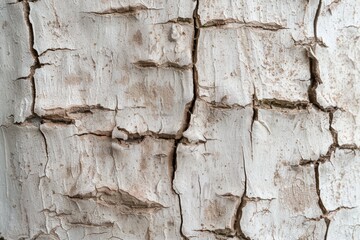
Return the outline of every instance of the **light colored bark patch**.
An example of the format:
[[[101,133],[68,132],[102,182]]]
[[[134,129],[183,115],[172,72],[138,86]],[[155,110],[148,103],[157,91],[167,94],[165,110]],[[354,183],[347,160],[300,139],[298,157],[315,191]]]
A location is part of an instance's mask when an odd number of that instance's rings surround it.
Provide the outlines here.
[[[360,158],[358,150],[337,150],[332,156],[331,161],[323,164],[319,166],[320,185],[321,197],[326,208],[330,211],[329,216],[331,219],[331,223],[329,228],[328,239],[357,239],[359,232],[360,212],[358,208],[360,201],[360,186],[358,174],[360,170]]]
[[[191,67],[192,63],[193,26],[188,22],[184,21],[176,22],[174,14],[185,14],[177,16],[187,20],[193,13],[189,11],[193,4],[187,4],[183,6],[159,2],[155,3],[150,2],[125,6],[118,6],[107,4],[87,4],[83,1],[69,5],[56,1],[45,1],[32,3],[31,19],[34,26],[35,48],[39,53],[40,62],[51,64],[37,70],[35,76],[36,95],[35,112],[41,116],[46,115],[49,110],[55,108],[68,108],[86,105],[98,105],[112,110],[119,109],[117,116],[117,121],[119,128],[127,128],[129,133],[138,133],[142,134],[147,131],[171,134],[176,134],[183,124],[183,119],[186,106],[193,98],[193,83]]]
[[[22,4],[8,4],[12,1],[6,1],[1,3],[0,4],[0,41],[5,44],[0,45],[0,78],[1,82],[0,95],[0,103],[1,107],[0,116],[0,125],[3,124],[13,122],[22,122],[31,114],[32,100],[32,92],[30,79],[26,78],[30,75],[30,68],[33,63],[33,60],[30,51],[28,29],[23,13],[24,10]]]
[[[7,127],[3,126],[0,129],[0,163],[2,167],[2,171],[0,171],[0,233],[7,239],[29,238],[36,235],[40,231],[46,231],[45,220],[42,212],[43,208],[43,201],[39,184],[40,179],[44,174],[44,169],[47,161],[45,147],[45,143],[41,133],[37,127],[30,125],[20,126],[12,125]]]
[[[180,236],[180,216],[178,198],[173,191],[171,186],[172,176],[172,159],[174,140],[163,140],[147,137],[140,142],[135,142],[130,144],[119,142],[107,136],[98,136],[91,134],[78,134],[76,127],[72,125],[68,126],[60,124],[56,125],[47,123],[40,127],[46,139],[49,159],[45,171],[46,177],[40,181],[42,200],[46,214],[48,226],[55,229],[59,236],[71,235],[74,239],[91,234],[95,235],[88,239],[97,239],[99,232],[108,236],[114,236],[124,238],[145,238],[145,236],[175,239]],[[56,227],[60,222],[63,227],[61,229]],[[134,231],[134,226],[138,226],[138,231]]]
[[[316,190],[316,181],[314,167],[310,165],[301,166],[300,161],[305,159],[316,160],[327,153],[329,147],[332,143],[332,138],[329,129],[329,115],[312,109],[304,110],[266,110],[258,109],[258,119],[253,123],[252,136],[252,160],[246,161],[247,187],[246,195],[249,199],[244,207],[241,222],[243,233],[252,239],[261,239],[265,236],[269,239],[282,239],[290,236],[296,239],[318,239],[325,235],[326,227],[324,220],[314,220],[321,216],[322,212],[318,204],[318,198]]]
[[[203,101],[196,101],[195,110],[190,123],[190,127],[184,135],[194,142],[190,144],[180,144],[177,151],[177,165],[174,182],[174,187],[180,198],[182,208],[183,220],[183,233],[190,238],[200,239],[212,232],[220,232],[234,235],[234,224],[236,217],[237,207],[238,209],[245,187],[244,162],[250,159],[250,131],[252,112],[252,108],[219,109],[211,107]]]
[[[294,41],[288,31],[284,30],[275,31],[275,32],[238,26],[233,27],[215,28],[205,28],[201,29],[198,51],[198,61],[196,65],[199,75],[199,97],[209,102],[219,102],[230,105],[235,104],[243,106],[251,103],[255,92],[258,99],[275,99],[291,101],[308,101],[307,90],[310,83],[310,75],[308,61],[305,50],[302,46],[295,46]]]
[[[356,109],[355,112],[345,111],[343,111],[339,110],[334,113],[333,122],[332,127],[337,131],[338,141],[339,145],[341,146],[345,145],[360,146],[360,137],[359,133],[360,129],[359,127],[360,125],[360,121],[359,116]]]
[[[358,79],[360,75],[360,67],[359,63],[360,49],[359,33],[360,19],[356,11],[360,6],[360,1],[332,1],[325,0],[322,5],[322,11],[318,20],[318,37],[323,41],[326,46],[318,46],[316,50],[316,56],[319,61],[320,75],[323,82],[317,89],[318,99],[319,103],[325,107],[330,106],[337,106],[358,115],[359,88]]]

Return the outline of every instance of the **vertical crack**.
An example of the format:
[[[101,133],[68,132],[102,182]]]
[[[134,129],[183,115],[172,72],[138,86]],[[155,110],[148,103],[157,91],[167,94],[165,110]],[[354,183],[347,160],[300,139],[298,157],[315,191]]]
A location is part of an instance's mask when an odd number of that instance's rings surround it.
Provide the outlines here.
[[[247,195],[246,197],[247,191],[247,181],[246,164],[245,157],[243,149],[242,149],[244,173],[245,180],[244,185],[244,192],[242,196],[241,195],[241,200],[239,205],[235,214],[235,219],[233,228],[235,231],[235,235],[241,239],[246,240],[250,240],[250,237],[247,236],[243,233],[240,222],[241,222],[243,211],[243,209],[246,205]],[[254,122],[258,120],[258,100],[256,94],[255,87],[254,85],[254,90],[252,102],[253,113],[250,132],[251,155],[251,159],[253,159],[253,138],[252,134]]]
[[[319,0],[316,12],[313,23],[314,34],[315,42],[313,46],[309,47],[308,52],[310,66],[311,82],[308,91],[309,101],[317,108],[325,112],[329,112],[329,127],[333,140],[333,144],[331,144],[328,151],[326,155],[326,159],[330,159],[333,151],[335,151],[336,147],[338,144],[337,139],[337,135],[336,131],[332,128],[333,114],[337,109],[337,107],[329,107],[325,108],[319,104],[317,98],[317,94],[316,90],[319,85],[323,83],[321,79],[320,71],[319,62],[316,56],[316,48],[319,41],[317,27],[318,21],[321,11],[322,4],[322,0]],[[318,161],[314,163],[315,179],[316,187],[316,191],[318,198],[318,205],[322,212],[323,217],[326,224],[326,229],[324,237],[324,240],[326,240],[331,220],[327,217],[329,213],[324,204],[321,198],[320,184],[319,173],[319,166],[320,162]]]
[[[31,83],[32,93],[33,103],[32,101],[31,111],[32,115],[29,117],[36,121],[40,119],[39,130],[43,138],[45,146],[46,160],[46,162],[44,168],[44,176],[46,176],[46,169],[48,164],[49,158],[48,147],[47,140],[44,133],[41,131],[40,126],[42,122],[41,118],[35,113],[36,91],[36,87],[34,77],[36,69],[40,68],[42,65],[39,59],[39,55],[37,51],[34,47],[34,31],[32,23],[30,20],[30,11],[31,11],[30,7],[29,0],[22,0],[23,7],[24,15],[24,19],[28,29],[29,39],[28,38],[30,52],[34,60],[32,65],[30,68],[30,72],[27,78],[29,78]]]
[[[329,128],[332,138],[333,142],[330,146],[327,153],[326,154],[326,159],[329,160],[330,160],[332,153],[335,152],[336,148],[339,147],[338,139],[338,135],[337,131],[333,128],[332,123],[333,125],[333,116],[335,111],[331,111],[330,113],[329,111]]]
[[[321,78],[319,62],[316,56],[316,49],[318,45],[323,45],[323,43],[318,37],[317,25],[318,21],[321,11],[322,4],[322,0],[319,0],[316,12],[313,23],[314,35],[314,42],[311,47],[310,45],[307,50],[309,60],[310,74],[310,81],[311,81],[310,85],[308,89],[308,94],[309,102],[311,103],[318,109],[325,112],[333,112],[339,109],[335,106],[324,107],[318,102],[317,97],[317,93],[316,91],[318,86],[323,83]]]
[[[331,221],[327,216],[328,216],[329,212],[326,208],[321,198],[320,184],[319,175],[319,162],[316,162],[314,166],[315,175],[316,185],[316,192],[318,196],[318,204],[322,212],[324,220],[326,224],[326,229],[324,237],[324,240],[326,240],[329,228]]]
[[[252,101],[253,115],[252,119],[250,135],[251,139],[252,142],[252,136],[253,126],[254,122],[258,120],[258,107],[259,103],[257,97],[255,89],[255,85],[254,88],[254,92]]]
[[[250,238],[245,235],[242,230],[240,222],[242,217],[243,209],[246,205],[247,184],[247,179],[246,168],[244,152],[243,153],[243,163],[245,180],[244,183],[244,192],[241,198],[241,200],[236,212],[234,224],[233,228],[235,231],[236,236],[237,236],[241,239],[246,240],[250,240]]]
[[[172,166],[172,188],[173,191],[176,195],[178,199],[179,204],[180,218],[180,234],[183,239],[188,240],[189,240],[183,233],[182,229],[183,227],[183,222],[182,207],[180,193],[178,193],[174,187],[175,173],[177,169],[177,149],[181,139],[175,139],[175,142],[173,147]]]
[[[46,162],[44,168],[44,176],[46,176],[46,171],[49,159],[49,157],[48,146],[46,137],[44,133],[41,129],[39,125],[39,130],[41,135],[42,135],[44,142],[45,148],[46,158]]]
[[[175,140],[173,149],[172,164],[173,171],[172,172],[172,186],[173,190],[178,197],[180,214],[181,221],[180,226],[180,233],[183,239],[188,240],[189,238],[184,235],[182,231],[183,226],[183,222],[182,207],[180,194],[175,191],[174,187],[174,183],[175,173],[177,169],[177,151],[179,143],[181,143],[183,139],[183,134],[190,126],[191,116],[194,112],[195,104],[198,94],[198,74],[196,66],[197,59],[197,55],[198,41],[200,33],[200,18],[198,12],[199,4],[199,0],[196,0],[196,4],[193,13],[193,20],[192,20],[194,27],[193,43],[192,50],[192,66],[193,88],[193,97],[191,101],[187,107],[187,111],[185,119],[185,123],[181,130],[181,137]]]
[[[247,197],[246,198],[247,190],[247,183],[246,164],[244,152],[242,149],[243,157],[244,177],[245,177],[244,188],[244,192],[241,198],[241,200],[236,212],[235,217],[234,225],[233,228],[235,231],[236,237],[237,235],[240,239],[249,240],[251,239],[245,235],[242,230],[240,222],[242,217],[243,209],[246,205],[246,201]],[[253,160],[253,138],[252,134],[254,122],[258,120],[258,100],[256,94],[255,87],[254,85],[254,90],[252,103],[253,113],[250,132],[251,153],[251,157]]]
[[[319,16],[321,11],[322,1],[323,0],[319,0],[317,8],[314,19],[313,23],[314,35],[316,43],[318,41],[317,30],[317,25]]]
[[[318,42],[317,27],[318,20],[321,10],[322,0],[319,0],[313,23],[314,39],[315,39],[314,43],[307,49],[308,53],[310,70],[311,82],[308,91],[309,102],[311,102],[314,106],[323,111],[325,111],[324,107],[323,107],[318,103],[316,90],[319,84],[322,84],[318,59],[316,57],[316,47]]]
[[[32,115],[36,117],[35,109],[36,89],[35,83],[34,76],[36,69],[40,68],[41,66],[39,59],[39,55],[37,51],[34,47],[34,33],[33,26],[30,20],[30,7],[29,0],[24,0],[23,2],[22,0],[24,15],[25,23],[26,23],[28,30],[29,38],[29,42],[30,52],[33,57],[34,61],[32,66],[30,68],[30,72],[28,78],[30,79],[32,88],[32,94],[33,100],[31,108]]]

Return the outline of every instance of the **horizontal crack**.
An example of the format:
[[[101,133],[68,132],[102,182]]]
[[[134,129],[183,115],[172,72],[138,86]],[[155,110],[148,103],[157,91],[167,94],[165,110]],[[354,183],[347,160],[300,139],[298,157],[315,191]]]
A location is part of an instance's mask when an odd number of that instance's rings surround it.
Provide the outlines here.
[[[112,132],[110,131],[97,131],[93,132],[88,132],[77,134],[71,135],[73,136],[77,136],[81,137],[82,136],[91,135],[101,137],[110,137],[112,136]]]
[[[149,136],[160,139],[167,139],[165,140],[171,139],[175,139],[180,138],[173,134],[171,134],[159,133],[148,130],[148,131],[140,133],[132,133],[125,129],[126,128],[121,128],[117,127],[117,130],[123,133],[123,137],[121,137],[117,138],[126,141],[137,140],[142,139],[147,136]]]
[[[171,19],[166,22],[162,23],[157,23],[157,25],[164,24],[172,23],[183,24],[193,24],[193,19],[191,18],[183,18],[179,17],[177,18]]]
[[[112,190],[106,187],[97,188],[94,192],[85,194],[67,195],[63,195],[70,199],[75,200],[87,200],[92,199],[97,202],[104,203],[111,206],[116,206],[118,205],[125,206],[131,209],[155,209],[159,210],[162,208],[166,208],[162,204],[148,200],[141,200],[127,192],[120,189],[118,190]]]
[[[85,12],[85,13],[97,15],[116,15],[116,14],[120,15],[131,14],[135,14],[141,11],[157,10],[161,10],[156,8],[151,8],[146,6],[142,4],[138,4],[136,5],[132,5],[124,7],[115,8],[111,8],[107,10],[100,12]]]
[[[136,67],[143,68],[170,68],[182,70],[187,70],[192,69],[192,64],[186,65],[180,65],[176,63],[170,62],[163,63],[161,64],[151,61],[140,61],[133,63]]]
[[[236,19],[231,18],[227,19],[215,19],[207,22],[201,26],[205,28],[210,27],[215,27],[224,26],[230,24],[235,24],[239,26],[240,27],[253,28],[257,28],[270,31],[276,31],[284,29],[288,29],[287,28],[279,24],[275,23],[267,23],[253,22],[249,22],[243,21]]]
[[[206,229],[196,229],[193,231],[204,232],[208,232],[213,234],[216,235],[224,237],[228,237],[232,238],[236,236],[233,230],[228,228],[224,228],[226,229],[216,229],[212,230]]]
[[[49,48],[51,49],[46,49],[46,50],[39,54],[39,58],[40,57],[44,55],[49,52],[62,51],[75,51],[75,49],[65,48]]]
[[[276,99],[260,99],[262,100],[257,100],[257,102],[255,103],[258,108],[270,108],[274,107],[278,108],[295,109],[308,109],[310,105],[309,102],[305,101],[291,101]]]
[[[90,227],[92,228],[97,227],[95,228],[101,227],[105,227],[110,228],[114,226],[114,223],[112,222],[97,223],[85,222],[70,222],[72,221],[68,222],[71,225],[86,227]]]

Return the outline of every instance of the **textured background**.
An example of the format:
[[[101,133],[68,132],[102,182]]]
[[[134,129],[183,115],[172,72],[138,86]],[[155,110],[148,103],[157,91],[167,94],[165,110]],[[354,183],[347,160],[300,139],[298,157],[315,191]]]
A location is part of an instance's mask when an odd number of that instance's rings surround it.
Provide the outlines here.
[[[360,239],[360,40],[360,1],[356,0],[196,0],[21,0],[1,0],[0,7],[0,187],[0,235],[5,239],[80,239],[287,239]]]

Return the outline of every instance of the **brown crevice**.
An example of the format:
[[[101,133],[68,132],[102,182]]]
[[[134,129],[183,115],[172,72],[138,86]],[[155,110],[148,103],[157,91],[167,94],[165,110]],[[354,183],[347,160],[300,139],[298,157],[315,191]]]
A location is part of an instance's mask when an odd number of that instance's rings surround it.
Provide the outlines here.
[[[254,199],[247,197],[247,189],[248,185],[246,169],[246,162],[244,152],[242,149],[243,164],[244,170],[244,191],[242,196],[238,207],[237,208],[235,215],[235,219],[233,228],[237,237],[243,240],[250,240],[250,237],[246,236],[242,230],[241,225],[241,221],[244,207],[246,206],[247,201],[250,201]],[[259,102],[257,98],[255,86],[253,86],[254,90],[252,102],[253,113],[250,132],[251,155],[251,159],[253,159],[253,137],[252,133],[255,120],[256,121],[258,121],[258,112]]]
[[[126,141],[131,140],[142,139],[146,137],[152,137],[157,139],[172,140],[177,140],[177,136],[173,134],[158,133],[153,131],[148,130],[148,131],[141,133],[132,133],[125,129],[126,128],[121,128],[118,127],[116,128],[120,131],[124,134],[124,138],[117,138]]]
[[[49,48],[51,49],[46,49],[46,50],[39,54],[39,58],[40,57],[44,55],[49,52],[62,51],[75,51],[75,49],[65,48]]]
[[[333,117],[333,113],[338,109],[336,106],[324,107],[318,102],[317,97],[317,87],[323,83],[321,77],[320,71],[319,62],[316,56],[316,48],[318,44],[319,39],[317,26],[318,21],[321,11],[322,4],[322,0],[319,0],[314,19],[313,26],[315,42],[312,46],[308,47],[308,53],[311,79],[311,83],[308,89],[308,93],[309,101],[317,108],[322,111],[329,113],[329,129],[331,133],[333,141],[328,150],[325,156],[321,156],[325,160],[330,160],[332,154],[336,149],[337,145],[338,147],[337,132],[332,128]],[[323,214],[323,217],[326,224],[326,229],[324,237],[324,240],[326,240],[328,233],[331,221],[327,216],[329,212],[326,208],[321,198],[320,184],[319,173],[319,169],[320,161],[317,161],[312,164],[314,164],[315,178],[316,188],[316,192],[318,196],[318,204]]]
[[[114,223],[112,222],[106,222],[98,224],[93,223],[89,222],[67,222],[71,225],[86,227],[92,228],[105,227],[110,228],[114,226]]]
[[[61,108],[47,109],[45,115],[39,116],[39,115],[35,113],[32,115],[26,118],[23,123],[41,123],[39,124],[35,124],[33,125],[38,125],[49,122],[49,123],[62,124],[74,124],[76,119],[72,118],[69,114],[93,114],[93,110],[108,111],[117,111],[100,106],[99,104],[97,105],[87,105],[75,106],[67,109]],[[17,124],[21,125],[21,122]]]
[[[179,17],[177,18],[171,19],[166,22],[162,23],[157,23],[157,25],[172,23],[182,24],[187,25],[191,24],[192,26],[193,20],[192,18],[185,18]]]
[[[91,135],[99,137],[111,137],[112,133],[111,131],[97,131],[99,132],[95,131],[97,132],[88,132],[77,134],[71,135],[73,136],[77,136],[79,137],[84,136]]]
[[[109,206],[122,206],[131,209],[143,211],[142,210],[148,211],[146,210],[159,210],[166,207],[159,203],[153,201],[140,199],[132,195],[128,192],[120,189],[114,190],[107,187],[96,188],[95,191],[84,194],[66,195],[62,195],[74,201],[89,200],[91,199],[99,203],[105,204]]]
[[[46,176],[46,170],[49,160],[49,156],[48,145],[46,137],[44,133],[39,126],[39,130],[42,137],[43,138],[45,147],[46,161],[44,168],[44,176]]]
[[[330,112],[329,115],[329,128],[332,138],[333,142],[329,147],[328,152],[326,154],[327,158],[330,160],[331,155],[335,152],[336,148],[340,147],[339,146],[338,139],[338,134],[336,130],[334,129],[332,125],[333,123],[334,112]]]
[[[132,64],[139,68],[172,68],[178,70],[187,70],[192,69],[192,65],[180,65],[176,63],[172,62],[166,62],[161,64],[150,60],[142,60],[134,63]]]
[[[316,191],[318,198],[318,204],[322,212],[322,216],[324,220],[326,225],[326,229],[324,237],[324,240],[326,240],[329,228],[331,221],[328,217],[329,212],[326,208],[321,198],[320,184],[319,173],[319,162],[316,162],[314,165],[315,177]]]
[[[131,5],[124,7],[115,8],[111,8],[107,10],[100,12],[85,12],[85,13],[97,15],[128,15],[135,14],[142,11],[157,10],[161,10],[157,8],[152,8],[148,7],[143,4],[137,4],[135,5]]]
[[[262,201],[266,201],[270,202],[276,199],[277,198],[268,198],[252,197],[247,197],[245,196],[244,200],[246,201],[257,202]]]
[[[72,215],[72,213],[58,212],[53,210],[47,209],[46,208],[44,209],[39,212],[44,213],[45,213],[52,216],[56,216],[59,217],[64,216],[68,216]]]
[[[181,221],[180,222],[180,234],[183,239],[188,240],[189,238],[185,236],[182,230],[183,226],[183,220],[181,198],[179,193],[175,190],[174,185],[175,173],[177,169],[177,151],[179,143],[187,141],[182,134],[190,127],[191,115],[194,113],[195,103],[198,97],[198,74],[196,66],[197,61],[197,57],[198,41],[200,34],[200,17],[198,13],[199,4],[199,0],[196,0],[195,8],[194,8],[192,21],[194,26],[194,30],[192,50],[192,62],[193,84],[193,97],[191,101],[187,105],[185,109],[186,113],[184,117],[184,123],[180,130],[178,135],[182,137],[175,140],[173,148],[172,165],[173,172],[172,177],[172,188],[174,192],[178,197],[180,214]]]
[[[260,99],[262,100],[257,100],[257,106],[258,108],[267,109],[272,109],[273,107],[277,108],[292,109],[304,110],[308,109],[310,105],[309,102],[305,101],[291,101],[276,99]]]
[[[247,200],[247,195],[246,197],[247,191],[247,177],[246,170],[245,157],[243,152],[243,159],[244,175],[245,179],[244,184],[244,191],[242,196],[238,207],[237,208],[235,215],[235,219],[233,228],[235,232],[235,235],[241,239],[246,240],[250,240],[250,238],[245,235],[242,230],[241,225],[241,220],[243,212],[243,208],[246,206]]]
[[[319,0],[318,3],[317,9],[315,15],[313,23],[314,35],[316,41],[318,40],[317,29],[317,25],[318,21],[321,11],[322,4],[322,0]]]
[[[334,106],[324,107],[318,102],[317,97],[317,93],[316,91],[318,86],[323,83],[321,77],[320,71],[319,62],[316,56],[316,47],[318,46],[323,47],[324,45],[323,41],[318,38],[317,29],[317,25],[318,19],[320,15],[322,3],[322,0],[319,0],[316,12],[313,23],[314,35],[314,42],[312,42],[311,46],[308,46],[307,51],[308,56],[309,60],[310,76],[311,76],[310,81],[310,85],[308,89],[308,94],[309,102],[313,104],[317,109],[321,111],[326,112],[332,113],[339,109],[337,106]]]
[[[32,66],[30,68],[30,73],[28,77],[30,79],[32,87],[32,93],[33,101],[31,109],[32,113],[32,115],[35,115],[35,109],[36,89],[34,77],[35,71],[42,66],[39,60],[39,55],[37,51],[34,47],[34,31],[33,26],[30,20],[30,11],[31,11],[30,7],[29,0],[24,0],[23,2],[22,0],[24,15],[24,19],[28,29],[29,38],[29,42],[30,52],[33,57],[34,61]]]
[[[139,144],[143,142],[145,138],[145,136],[141,136],[137,138],[135,138],[124,140],[120,138],[113,138],[113,141],[121,145],[126,146],[135,144]]]
[[[201,232],[207,232],[215,235],[216,236],[220,237],[221,239],[225,237],[226,239],[231,238],[237,237],[236,236],[232,229],[228,228],[224,228],[226,229],[216,229],[212,230],[206,229],[199,229],[194,231]]]
[[[15,81],[20,80],[25,80],[33,78],[34,73],[35,75],[35,69],[33,74],[31,70],[30,73],[26,76],[19,77],[15,79]],[[52,65],[54,64],[48,63],[40,63],[36,69],[43,68],[41,67]],[[32,64],[31,68],[33,66]]]
[[[360,147],[355,144],[342,144],[344,145],[340,145],[339,148],[339,149],[352,150],[360,150]]]
[[[27,117],[23,122],[13,123],[17,125],[31,124],[38,127],[42,124],[46,123],[61,124],[67,124],[65,125],[73,124],[75,123],[75,119],[67,118],[63,116],[55,114],[53,115],[38,116],[38,114]]]
[[[234,103],[236,104],[227,104],[222,102],[218,102],[212,101],[213,102],[208,102],[199,97],[199,99],[203,101],[212,108],[217,109],[229,109],[240,108],[244,108],[247,106],[242,106],[238,104]]]
[[[8,4],[10,5],[18,3],[21,3],[26,1],[31,2],[36,2],[40,0],[17,0],[17,2],[9,3]]]
[[[312,46],[316,43],[320,46],[326,48],[328,47],[325,42],[322,41],[324,40],[318,39],[316,41],[315,37],[307,37],[303,40],[296,40],[291,36],[295,46],[311,47]]]
[[[255,86],[254,85],[254,90],[252,102],[253,113],[252,120],[250,128],[250,134],[251,152],[251,157],[253,160],[253,136],[252,131],[253,133],[254,122],[257,121],[258,121],[258,116],[259,102],[257,98]]]
[[[75,124],[75,119],[69,118],[55,114],[53,115],[48,115],[40,117],[41,118],[43,123],[47,123],[64,124],[68,125],[71,124]]]
[[[287,28],[283,26],[276,23],[271,23],[251,22],[247,22],[244,20],[240,20],[232,18],[227,18],[229,19],[214,19],[207,22],[200,27],[204,28],[215,27],[220,27],[232,24],[238,25],[239,27],[252,28],[256,28],[269,31],[277,31],[282,30]]]
[[[328,211],[329,215],[337,212],[344,209],[349,210],[357,208],[355,207],[341,206],[339,207],[335,208],[337,209],[331,210]]]
[[[107,108],[102,106],[99,104],[95,105],[79,105],[68,108],[56,108],[46,109],[47,114],[45,115],[53,115],[68,116],[68,114],[87,113],[92,114],[93,112],[92,113],[93,110],[110,111],[116,111],[113,109]]]

